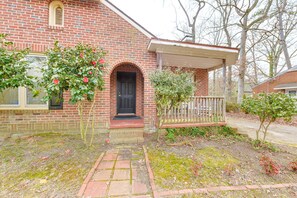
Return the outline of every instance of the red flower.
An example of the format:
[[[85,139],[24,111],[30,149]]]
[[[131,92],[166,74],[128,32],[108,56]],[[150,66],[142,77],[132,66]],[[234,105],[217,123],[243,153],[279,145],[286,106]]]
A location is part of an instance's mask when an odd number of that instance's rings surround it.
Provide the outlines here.
[[[105,60],[104,59],[100,59],[99,62],[100,64],[104,64],[105,62]]]
[[[92,66],[96,66],[97,62],[96,64],[96,61],[95,61],[90,62],[94,65]]]
[[[83,80],[84,83],[88,83],[89,79],[86,77],[84,77]]]
[[[105,141],[108,145],[110,143],[110,139],[106,139]]]
[[[89,74],[92,75],[92,71],[90,71]]]
[[[80,57],[83,58],[84,56],[84,54],[82,53],[80,53]]]
[[[54,78],[53,83],[57,85],[58,83],[59,85],[59,79],[55,79]]]

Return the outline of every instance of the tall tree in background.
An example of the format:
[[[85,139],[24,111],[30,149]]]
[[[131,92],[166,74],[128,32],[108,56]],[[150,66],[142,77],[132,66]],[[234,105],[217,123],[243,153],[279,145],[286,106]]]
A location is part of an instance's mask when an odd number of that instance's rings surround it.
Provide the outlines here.
[[[190,40],[194,43],[196,42],[196,38],[197,22],[198,16],[201,11],[205,6],[205,4],[206,4],[204,0],[193,0],[195,4],[194,6],[193,4],[194,10],[195,8],[193,17],[192,15],[191,17],[191,10],[187,9],[186,8],[186,7],[182,2],[181,0],[177,0],[179,5],[183,11],[186,16],[187,22],[187,26],[186,28],[182,28],[177,26],[177,30],[183,33],[186,36],[183,38],[187,38],[188,37],[192,39]]]
[[[224,33],[226,41],[224,44],[228,46],[228,47],[232,47],[232,38],[230,30],[230,26],[232,25],[230,20],[233,9],[233,7],[231,6],[227,6],[231,4],[231,0],[214,0],[214,4],[213,6],[212,2],[209,4],[213,9],[219,13],[219,16],[221,20],[219,20],[220,22],[218,25],[220,30]],[[232,95],[232,67],[230,64],[227,68],[227,80],[226,99],[229,101],[231,99]]]
[[[278,12],[278,24],[280,40],[281,44],[283,48],[283,51],[285,58],[288,69],[290,69],[292,66],[290,59],[288,50],[286,41],[284,32],[283,17],[284,12],[286,12],[287,2],[287,0],[276,0],[277,4]]]
[[[258,25],[266,19],[268,15],[268,13],[272,4],[272,0],[268,0],[266,5],[265,8],[259,10],[259,8],[261,4],[258,0],[253,1],[253,3],[249,0],[247,5],[246,3],[245,5],[246,1],[236,0],[234,0],[231,6],[235,7],[236,12],[240,18],[238,25],[240,27],[241,31],[240,51],[239,66],[238,92],[237,103],[241,103],[243,98],[244,92],[245,75],[246,69],[246,56],[247,58],[246,51],[247,41],[248,31],[250,31],[252,27]]]

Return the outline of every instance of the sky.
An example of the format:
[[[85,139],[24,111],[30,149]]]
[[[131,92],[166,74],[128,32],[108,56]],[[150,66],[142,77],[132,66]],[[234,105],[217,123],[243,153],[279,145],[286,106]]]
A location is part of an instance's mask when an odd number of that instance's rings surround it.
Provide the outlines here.
[[[175,10],[170,0],[165,1],[161,0],[109,0],[111,2],[123,11],[141,25],[148,30],[158,37],[162,38],[173,39],[177,39],[173,32],[175,31],[176,23],[175,24],[176,18]]]

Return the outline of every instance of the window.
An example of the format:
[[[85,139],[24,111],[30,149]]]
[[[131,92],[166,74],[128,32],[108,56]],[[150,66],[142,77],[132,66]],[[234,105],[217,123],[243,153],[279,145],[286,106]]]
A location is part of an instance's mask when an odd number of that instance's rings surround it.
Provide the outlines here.
[[[58,1],[52,1],[49,6],[49,25],[52,26],[58,26],[63,27],[64,25],[64,6],[62,2]]]
[[[53,95],[51,100],[49,102],[49,109],[57,110],[58,109],[63,109],[63,92],[58,93],[60,94],[54,95]]]
[[[297,91],[293,90],[289,91],[288,92],[289,95],[294,97],[297,96]]]
[[[38,91],[38,95],[34,97],[34,94],[29,89],[22,87],[18,87],[20,88],[13,89],[9,89],[5,90],[1,93],[0,94],[0,107],[1,109],[5,108],[12,109],[46,109],[48,108],[47,103],[42,101],[42,97],[43,98],[45,94],[43,89],[38,87],[36,88]],[[30,55],[26,57],[30,65],[30,69],[28,72],[29,74],[37,77],[41,77],[41,68],[46,66],[45,65],[46,56],[34,55]]]

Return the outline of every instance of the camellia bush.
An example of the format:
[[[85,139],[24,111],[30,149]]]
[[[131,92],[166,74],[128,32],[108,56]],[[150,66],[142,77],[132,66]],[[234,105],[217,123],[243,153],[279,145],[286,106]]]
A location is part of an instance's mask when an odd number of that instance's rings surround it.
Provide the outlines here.
[[[155,100],[157,108],[158,126],[158,131],[162,127],[163,123],[163,118],[164,114],[170,111],[174,107],[178,107],[182,103],[187,101],[194,93],[196,86],[192,79],[192,73],[186,72],[181,72],[179,71],[173,72],[169,70],[164,70],[160,71],[156,71],[150,75],[150,80],[154,88],[155,96]],[[158,134],[158,140],[159,138],[159,132]]]
[[[80,130],[82,139],[86,145],[92,145],[94,134],[95,115],[94,111],[94,107],[98,91],[102,91],[104,88],[104,82],[103,75],[105,66],[106,66],[104,58],[106,54],[104,50],[90,46],[90,45],[79,44],[74,47],[61,47],[58,42],[55,42],[54,47],[47,52],[48,64],[48,68],[43,69],[43,75],[40,85],[45,88],[46,95],[44,100],[49,101],[54,96],[60,95],[58,93],[69,91],[70,95],[69,103],[77,105],[78,113],[80,117]],[[87,132],[91,126],[92,132],[91,139],[87,141]],[[90,108],[87,108],[88,104]],[[88,112],[84,111],[88,110]]]
[[[244,98],[242,105],[241,105],[244,112],[246,112],[258,116],[260,123],[259,129],[256,132],[256,137],[258,141],[266,142],[265,141],[267,134],[268,127],[278,118],[282,118],[286,121],[290,121],[295,114],[297,114],[297,106],[296,108],[297,101],[293,98],[286,94],[280,93],[262,93],[249,97]],[[261,131],[263,134],[263,139],[261,140],[258,138]]]
[[[28,56],[29,50],[29,49],[18,51],[12,48],[13,44],[13,43],[6,40],[7,36],[6,34],[0,34],[0,93],[4,91],[5,89],[22,87],[26,87],[31,89],[34,88],[34,82],[35,78],[34,77],[27,74],[27,72],[30,68],[29,67],[29,63],[28,63],[25,58],[27,54]]]

